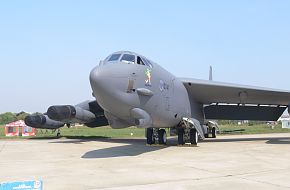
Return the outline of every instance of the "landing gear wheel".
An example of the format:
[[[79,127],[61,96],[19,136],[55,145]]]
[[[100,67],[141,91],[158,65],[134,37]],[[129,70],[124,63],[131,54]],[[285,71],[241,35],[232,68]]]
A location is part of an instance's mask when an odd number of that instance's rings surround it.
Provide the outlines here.
[[[205,138],[209,138],[210,130],[209,126],[207,124],[206,126],[206,133],[204,135]]]
[[[212,131],[212,138],[216,138],[216,129],[217,128],[213,127],[211,133]]]
[[[58,129],[57,133],[57,137],[60,137],[60,131]]]
[[[167,141],[167,137],[166,132],[164,129],[160,129],[159,131],[158,129],[158,138],[159,144],[164,145],[165,145]]]
[[[178,144],[180,145],[184,145],[185,143],[185,137],[184,139],[185,132],[183,128],[179,129],[178,130]]]
[[[198,141],[198,133],[196,129],[194,128],[192,129],[190,129],[190,143],[193,145],[197,145]]]
[[[155,143],[155,140],[153,134],[153,128],[148,128],[146,131],[147,144],[151,145]]]

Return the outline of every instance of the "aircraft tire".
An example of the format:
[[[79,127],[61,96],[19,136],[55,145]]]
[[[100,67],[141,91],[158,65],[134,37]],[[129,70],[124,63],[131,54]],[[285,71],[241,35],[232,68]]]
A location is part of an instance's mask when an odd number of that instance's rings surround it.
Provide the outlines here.
[[[198,133],[196,129],[194,128],[192,129],[190,129],[190,143],[193,145],[197,145],[198,141]]]
[[[155,141],[153,137],[153,128],[148,128],[146,131],[147,144],[151,145],[155,143]]]
[[[158,132],[158,138],[159,144],[165,145],[167,141],[167,137],[165,129],[160,129]]]
[[[180,145],[184,145],[185,144],[184,133],[184,129],[182,128],[180,129],[178,129],[178,144]]]
[[[217,128],[213,127],[211,133],[212,131],[212,138],[216,138],[216,129]]]

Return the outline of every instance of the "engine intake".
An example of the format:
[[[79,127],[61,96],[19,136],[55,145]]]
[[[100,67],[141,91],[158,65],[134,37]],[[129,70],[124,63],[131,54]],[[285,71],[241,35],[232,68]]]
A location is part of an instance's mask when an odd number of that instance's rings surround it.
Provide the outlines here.
[[[51,119],[46,115],[40,114],[36,114],[38,115],[30,115],[26,117],[25,118],[24,120],[26,125],[27,125],[34,128],[47,129],[57,129],[63,126],[64,126],[64,124],[63,122],[55,121]]]

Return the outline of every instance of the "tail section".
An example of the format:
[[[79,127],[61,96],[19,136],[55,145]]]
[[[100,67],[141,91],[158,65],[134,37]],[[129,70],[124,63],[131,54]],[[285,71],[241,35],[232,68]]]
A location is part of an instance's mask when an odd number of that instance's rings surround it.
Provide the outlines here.
[[[212,70],[212,66],[210,66],[209,75],[209,80],[212,81],[213,79]]]

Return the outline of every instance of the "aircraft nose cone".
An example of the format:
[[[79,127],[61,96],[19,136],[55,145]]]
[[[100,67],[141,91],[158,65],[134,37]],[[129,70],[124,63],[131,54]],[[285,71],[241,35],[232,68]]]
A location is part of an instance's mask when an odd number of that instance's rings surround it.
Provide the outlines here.
[[[130,115],[128,104],[131,101],[127,95],[128,81],[128,72],[131,73],[126,68],[126,64],[110,64],[106,65],[98,66],[93,69],[90,74],[90,79],[91,87],[93,91],[93,95],[96,99],[98,103],[102,108],[108,112],[112,113],[113,115],[124,116],[124,117]]]
[[[91,71],[90,76],[90,80],[91,86],[95,94],[96,92],[101,94],[101,92],[105,93],[108,89],[108,80],[110,76],[108,72],[109,72],[108,69],[107,69],[102,66],[97,66]]]
[[[90,73],[90,81],[93,86],[97,85],[98,84],[100,79],[101,79],[101,68],[98,66],[99,67],[95,67]]]

